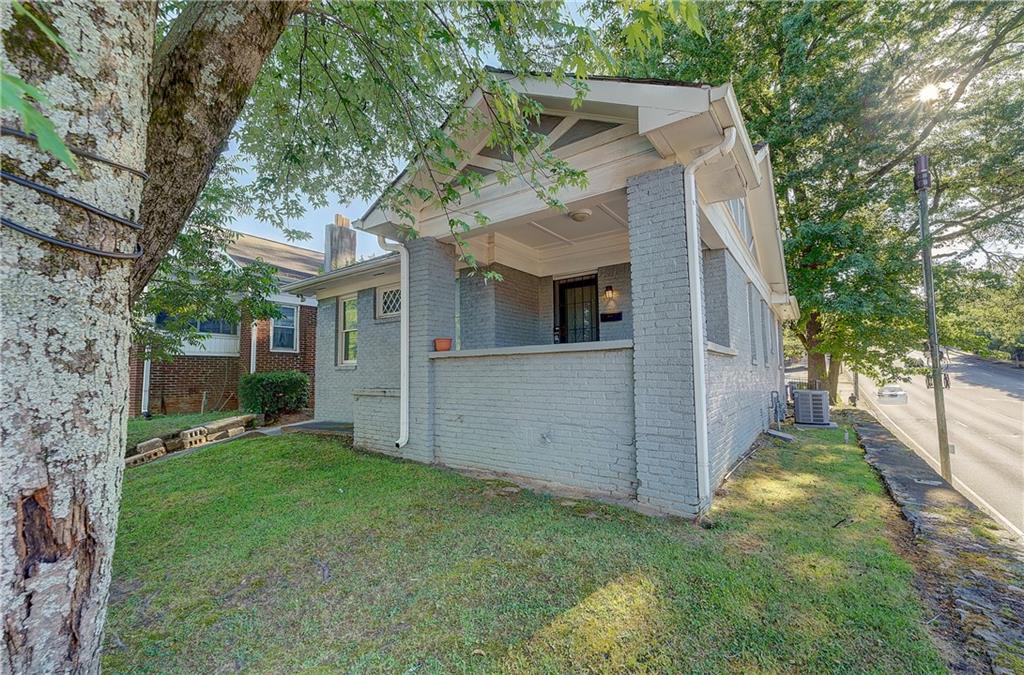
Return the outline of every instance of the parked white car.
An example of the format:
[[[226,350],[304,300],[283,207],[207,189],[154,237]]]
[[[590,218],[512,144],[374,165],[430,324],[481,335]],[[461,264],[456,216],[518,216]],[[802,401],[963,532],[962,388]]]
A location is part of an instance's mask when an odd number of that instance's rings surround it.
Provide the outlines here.
[[[908,401],[908,396],[905,390],[901,387],[897,385],[886,385],[879,389],[877,395],[879,404],[906,404]]]

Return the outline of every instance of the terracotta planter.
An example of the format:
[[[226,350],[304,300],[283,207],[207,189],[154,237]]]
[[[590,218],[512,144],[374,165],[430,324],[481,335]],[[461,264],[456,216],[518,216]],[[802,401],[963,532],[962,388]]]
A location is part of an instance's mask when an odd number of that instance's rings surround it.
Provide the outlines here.
[[[434,338],[434,351],[441,352],[450,351],[452,346],[452,338]]]

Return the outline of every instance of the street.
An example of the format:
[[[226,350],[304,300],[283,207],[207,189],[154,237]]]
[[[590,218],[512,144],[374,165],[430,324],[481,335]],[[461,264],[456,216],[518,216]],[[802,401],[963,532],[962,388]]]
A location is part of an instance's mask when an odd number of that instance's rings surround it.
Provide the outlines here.
[[[1021,535],[1024,530],[1024,371],[966,355],[950,353],[946,369],[951,379],[951,388],[944,390],[950,442],[953,447],[951,466],[955,486],[969,499]],[[939,463],[933,392],[926,387],[924,377],[915,376],[911,382],[899,383],[908,394],[907,404],[879,404],[876,384],[864,377],[860,378],[862,406],[878,414],[881,422],[906,442],[938,471]]]

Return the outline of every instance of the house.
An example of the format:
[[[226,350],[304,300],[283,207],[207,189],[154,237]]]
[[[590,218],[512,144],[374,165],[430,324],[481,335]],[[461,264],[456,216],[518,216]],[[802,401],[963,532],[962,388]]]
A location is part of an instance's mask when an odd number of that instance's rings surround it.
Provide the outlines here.
[[[198,322],[197,327],[204,336],[201,345],[184,345],[182,354],[168,364],[146,360],[133,348],[130,357],[130,414],[191,412],[237,408],[239,403],[237,395],[239,378],[246,373],[285,370],[300,370],[315,378],[317,306],[314,300],[290,293],[280,292],[271,298],[282,314],[282,318],[252,321],[244,314],[240,322],[213,320]],[[259,259],[277,268],[278,286],[315,277],[324,265],[323,253],[251,235],[240,234],[225,251],[232,264],[245,266]]]
[[[288,285],[286,291],[318,298],[316,420],[352,423],[355,444],[421,462],[527,479],[559,488],[628,501],[665,513],[694,516],[709,508],[716,487],[767,427],[783,383],[781,323],[797,318],[798,306],[789,293],[768,146],[750,143],[732,85],[708,86],[667,81],[591,78],[586,102],[574,109],[572,87],[538,79],[519,80],[508,75],[509,84],[544,104],[544,113],[535,124],[554,154],[589,172],[589,185],[564,191],[565,213],[547,208],[524,182],[501,185],[493,176],[507,158],[487,144],[487,129],[459,141],[470,158],[461,168],[485,176],[478,194],[466,193],[456,208],[464,215],[481,209],[491,219],[463,235],[480,264],[504,277],[495,283],[460,265],[445,213],[429,204],[416,212],[418,237],[403,242],[397,216],[376,204],[354,226],[377,236],[389,254]],[[453,337],[454,349],[434,352],[434,338]],[[486,114],[479,93],[467,101],[474,114]],[[418,170],[408,170],[399,181],[424,181]]]

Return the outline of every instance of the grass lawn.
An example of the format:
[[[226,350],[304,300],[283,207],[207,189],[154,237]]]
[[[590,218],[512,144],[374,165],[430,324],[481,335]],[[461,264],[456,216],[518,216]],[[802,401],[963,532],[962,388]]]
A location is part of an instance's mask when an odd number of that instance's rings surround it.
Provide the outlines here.
[[[728,483],[727,493],[717,500],[710,530],[680,519],[649,518],[622,508],[549,498],[526,491],[505,495],[495,485],[434,468],[353,452],[340,442],[301,434],[239,441],[127,472],[103,667],[106,672],[219,671],[223,670],[389,672],[773,671],[936,672],[945,668],[925,630],[909,564],[897,554],[887,532],[897,515],[856,445],[844,444],[841,430],[800,432],[799,444],[765,448]]]
[[[186,430],[217,419],[238,415],[236,410],[217,411],[202,413],[190,413],[166,415],[154,415],[148,420],[143,417],[130,418],[128,422],[126,447],[131,448],[141,442],[170,433]]]

